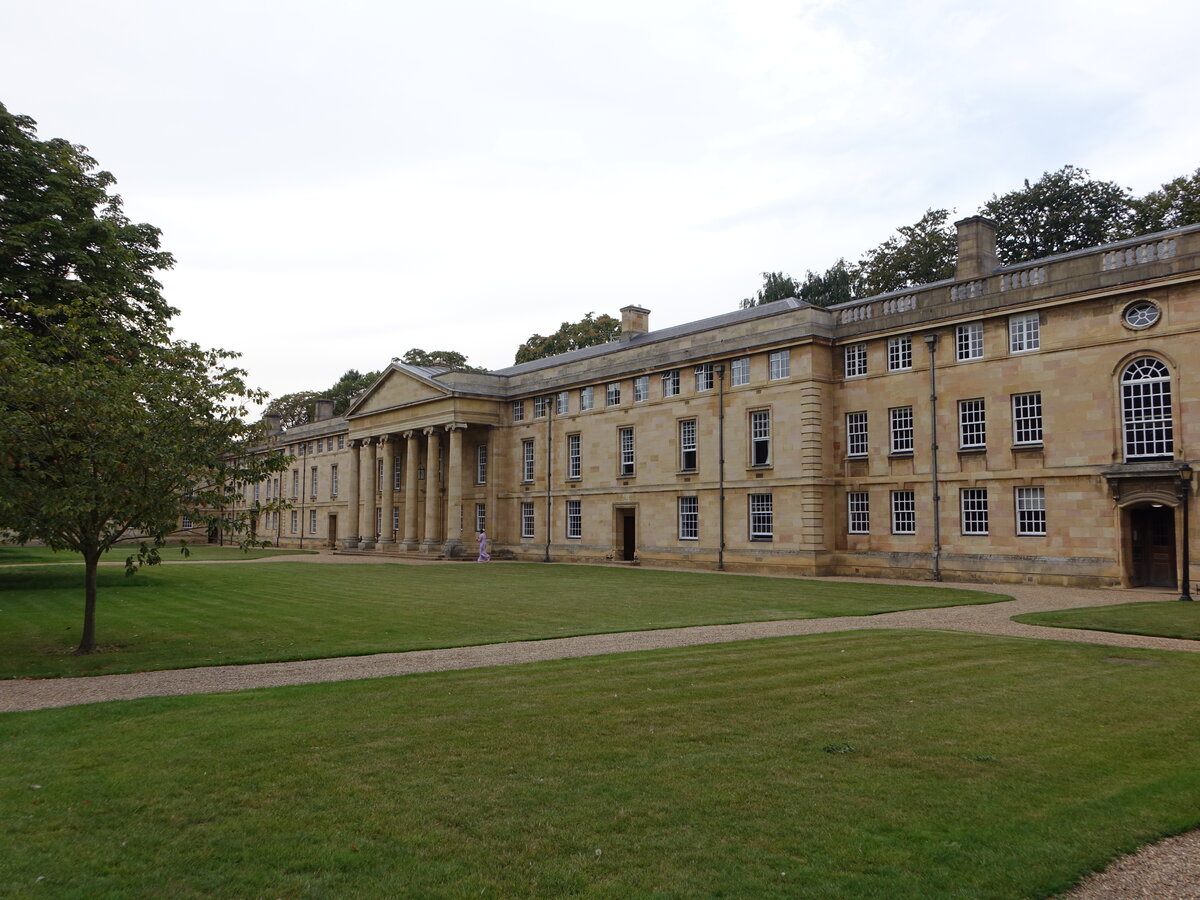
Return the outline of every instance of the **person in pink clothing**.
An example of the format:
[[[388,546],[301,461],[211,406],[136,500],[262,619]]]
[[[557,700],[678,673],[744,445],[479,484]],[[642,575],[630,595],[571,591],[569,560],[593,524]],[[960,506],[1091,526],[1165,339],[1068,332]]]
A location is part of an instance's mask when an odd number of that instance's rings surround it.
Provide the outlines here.
[[[487,545],[488,539],[485,531],[480,531],[477,537],[479,548],[479,554],[476,562],[485,562],[489,561],[491,557],[487,551]]]

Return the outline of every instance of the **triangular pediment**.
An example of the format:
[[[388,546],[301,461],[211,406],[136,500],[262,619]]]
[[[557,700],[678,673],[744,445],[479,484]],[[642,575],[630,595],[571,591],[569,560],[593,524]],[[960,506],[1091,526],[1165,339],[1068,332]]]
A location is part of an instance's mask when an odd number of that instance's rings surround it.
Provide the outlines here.
[[[351,405],[346,415],[350,418],[445,398],[451,395],[451,391],[429,375],[437,370],[412,367],[399,363],[392,363],[368,389]]]

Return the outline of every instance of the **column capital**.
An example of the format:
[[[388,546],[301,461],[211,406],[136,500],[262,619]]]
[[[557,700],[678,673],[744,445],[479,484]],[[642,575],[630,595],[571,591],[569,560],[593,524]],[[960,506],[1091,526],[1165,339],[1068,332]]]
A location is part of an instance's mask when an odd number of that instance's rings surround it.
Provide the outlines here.
[[[427,436],[431,436],[433,434],[437,431],[436,427],[430,426],[422,429],[422,433]]]
[[[410,429],[402,432],[402,437],[407,440],[411,440],[416,434],[416,430]]]
[[[447,432],[462,431],[469,427],[464,423],[449,423],[444,426]]]
[[[376,438],[376,442],[382,445],[386,444],[391,443],[393,439],[393,435],[389,434],[384,434]]]

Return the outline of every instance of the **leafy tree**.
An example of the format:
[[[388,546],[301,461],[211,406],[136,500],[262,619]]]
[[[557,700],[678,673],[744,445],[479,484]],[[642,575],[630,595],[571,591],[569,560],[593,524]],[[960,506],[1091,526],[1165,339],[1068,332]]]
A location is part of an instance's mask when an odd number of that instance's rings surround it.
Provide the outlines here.
[[[1179,177],[1133,201],[1132,230],[1134,234],[1145,234],[1200,222],[1200,167],[1192,175]]]
[[[163,299],[154,272],[173,266],[172,256],[159,249],[160,230],[146,224],[132,224],[122,212],[122,199],[109,191],[115,181],[110,173],[96,170],[96,162],[84,148],[61,139],[38,140],[33,119],[12,114],[0,103],[0,299],[0,321],[31,329],[46,321],[48,311],[69,304],[84,303],[104,325],[136,330],[163,322],[175,312]]]
[[[458,352],[441,350],[427,351],[417,348],[411,348],[399,360],[405,364],[417,366],[479,372],[486,370],[468,365],[468,357]]]
[[[1090,179],[1088,170],[1066,164],[1060,171],[1044,173],[1034,184],[1025,179],[1023,188],[998,196],[994,195],[979,211],[997,222],[997,254],[1001,264],[1013,264],[1055,254],[1078,250],[1122,239],[1131,235],[1133,224],[1133,201],[1129,191],[1115,183]]]
[[[334,415],[343,415],[348,409],[354,399],[376,381],[381,373],[379,371],[369,372],[364,374],[355,369],[350,369],[345,372],[333,386],[317,395],[318,399],[330,399],[334,401]]]
[[[314,391],[300,391],[282,395],[274,399],[264,408],[264,415],[277,415],[280,419],[280,424],[284,429],[305,424],[313,420],[316,400],[322,398]]]
[[[806,272],[805,278],[799,288],[798,296],[802,300],[816,306],[824,307],[849,301],[856,298],[855,289],[859,273],[842,258],[822,274],[818,274],[810,270]]]
[[[262,436],[245,425],[243,401],[261,399],[242,382],[242,372],[225,364],[234,355],[171,339],[168,321],[175,312],[164,300],[154,273],[173,264],[172,256],[160,250],[158,229],[132,223],[122,214],[120,198],[109,191],[114,182],[81,147],[59,139],[39,141],[32,118],[13,115],[0,105],[0,529],[18,541],[41,540],[53,548],[78,550],[85,562],[85,616],[79,653],[95,648],[96,569],[100,555],[122,537],[139,536],[152,540],[136,556],[137,565],[158,561],[158,551],[185,509],[201,522],[226,506],[238,484],[284,466],[275,455],[249,454],[248,443]],[[228,521],[224,526],[236,532],[246,521]],[[137,568],[131,555],[127,571]]]
[[[763,283],[754,296],[745,298],[740,302],[740,307],[744,309],[798,296],[798,286],[792,277],[781,272],[762,272]]]
[[[573,350],[606,343],[620,337],[621,321],[607,314],[596,315],[589,311],[579,322],[563,322],[558,330],[549,336],[534,334],[518,348],[514,361],[519,364],[560,354]]]
[[[897,233],[867,253],[860,263],[858,274],[860,279],[859,296],[870,296],[938,281],[953,276],[957,249],[956,236],[948,221],[950,213],[944,209],[929,209],[915,224],[898,228]]]
[[[136,563],[157,563],[159,549],[184,513],[200,521],[223,519],[224,528],[245,533],[250,520],[214,512],[233,509],[236,488],[284,468],[279,455],[251,452],[263,434],[244,423],[245,402],[263,399],[245,385],[242,371],[225,365],[235,354],[168,339],[164,330],[124,338],[114,334],[105,314],[86,303],[38,309],[27,303],[16,303],[17,312],[38,327],[0,326],[0,525],[11,531],[19,544],[38,539],[55,549],[80,552],[85,566],[84,624],[77,654],[95,650],[96,572],[100,556],[118,541],[132,537],[146,538]],[[129,558],[126,569],[134,571],[134,557]]]

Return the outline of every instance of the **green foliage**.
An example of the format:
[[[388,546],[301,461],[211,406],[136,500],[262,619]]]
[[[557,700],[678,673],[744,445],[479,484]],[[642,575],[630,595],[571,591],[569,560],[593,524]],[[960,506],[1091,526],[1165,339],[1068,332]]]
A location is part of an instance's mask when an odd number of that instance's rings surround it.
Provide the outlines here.
[[[1132,236],[1133,202],[1129,190],[1115,183],[1089,179],[1087,170],[1069,164],[1056,172],[1046,172],[1032,185],[1026,178],[1023,188],[993,197],[979,211],[997,222],[997,254],[1001,264],[1013,264],[1051,255],[1084,249]]]
[[[483,372],[487,370],[468,365],[468,357],[455,351],[448,351],[442,350],[428,351],[418,348],[411,348],[399,360],[408,365],[436,368],[446,368],[454,370],[477,372]]]
[[[320,399],[330,399],[334,401],[333,415],[343,415],[355,399],[378,379],[381,373],[377,371],[362,373],[355,369],[350,369],[345,372],[332,387],[315,396]]]
[[[593,312],[589,312],[578,322],[563,322],[558,330],[549,336],[534,334],[517,349],[515,363],[524,363],[615,340],[620,335],[621,321],[605,313],[595,317]]]
[[[1139,235],[1194,224],[1200,222],[1200,167],[1190,176],[1181,176],[1133,201],[1133,233]]]
[[[1000,264],[1013,264],[1200,222],[1200,168],[1191,175],[1178,177],[1138,199],[1116,183],[1091,179],[1087,170],[1069,164],[1055,172],[1047,172],[1037,181],[989,200],[979,211],[997,222],[997,253]],[[763,285],[755,296],[741,300],[742,309],[794,296],[820,307],[952,278],[956,261],[956,235],[949,222],[950,211],[930,209],[915,224],[896,229],[898,233],[866,253],[857,266],[840,259],[822,275],[809,270],[800,284],[781,272],[763,272]]]
[[[301,391],[282,395],[272,400],[264,409],[264,415],[279,415],[281,427],[286,428],[306,424],[314,418],[315,401],[322,396],[312,391]]]
[[[809,270],[799,288],[798,296],[802,300],[815,306],[825,307],[855,299],[855,283],[859,276],[857,268],[848,264],[844,258],[841,258],[821,275]]]
[[[781,272],[762,272],[763,283],[754,296],[744,298],[739,305],[744,309],[758,306],[798,296],[798,286],[792,277]]]
[[[948,221],[950,214],[946,209],[928,209],[916,223],[898,228],[897,233],[867,253],[860,262],[857,276],[860,282],[859,295],[863,297],[904,289],[953,277],[957,248],[955,232]]]
[[[233,508],[237,487],[284,467],[278,456],[248,452],[263,436],[244,422],[245,403],[262,397],[245,386],[242,370],[226,365],[235,355],[147,333],[138,340],[117,341],[104,321],[86,309],[57,307],[43,319],[28,305],[22,309],[38,326],[32,330],[12,326],[0,327],[0,489],[0,525],[14,533],[17,543],[40,540],[53,549],[81,552],[88,567],[86,620],[94,605],[94,567],[101,554],[119,540],[141,535],[160,547],[185,512],[201,522],[209,511]],[[95,640],[86,623],[80,652],[90,651]],[[233,521],[225,514],[226,531],[244,530],[246,521]],[[156,553],[139,553],[139,561],[154,564]]]
[[[262,435],[244,424],[245,402],[263,399],[243,383],[241,370],[227,365],[233,354],[171,339],[168,320],[176,311],[165,303],[153,273],[174,263],[170,255],[160,251],[158,229],[130,223],[121,212],[121,198],[108,192],[115,180],[79,147],[62,140],[39,141],[31,118],[12,115],[0,105],[0,384],[0,527],[21,542],[40,540],[55,549],[73,549],[84,556],[84,625],[78,653],[95,649],[96,565],[101,554],[120,539],[140,534],[149,542],[127,561],[130,568],[159,561],[158,550],[185,511],[200,519],[231,504],[236,485],[283,467],[273,455],[243,455]],[[244,524],[224,519],[227,532]]]
[[[96,171],[97,164],[84,148],[61,139],[38,140],[33,119],[12,114],[0,103],[0,322],[29,329],[47,321],[51,309],[86,308],[106,326],[136,330],[159,325],[175,312],[163,299],[154,272],[173,266],[172,256],[159,249],[160,230],[146,224],[132,224],[123,213],[121,198],[109,191],[115,180],[109,172]]]

